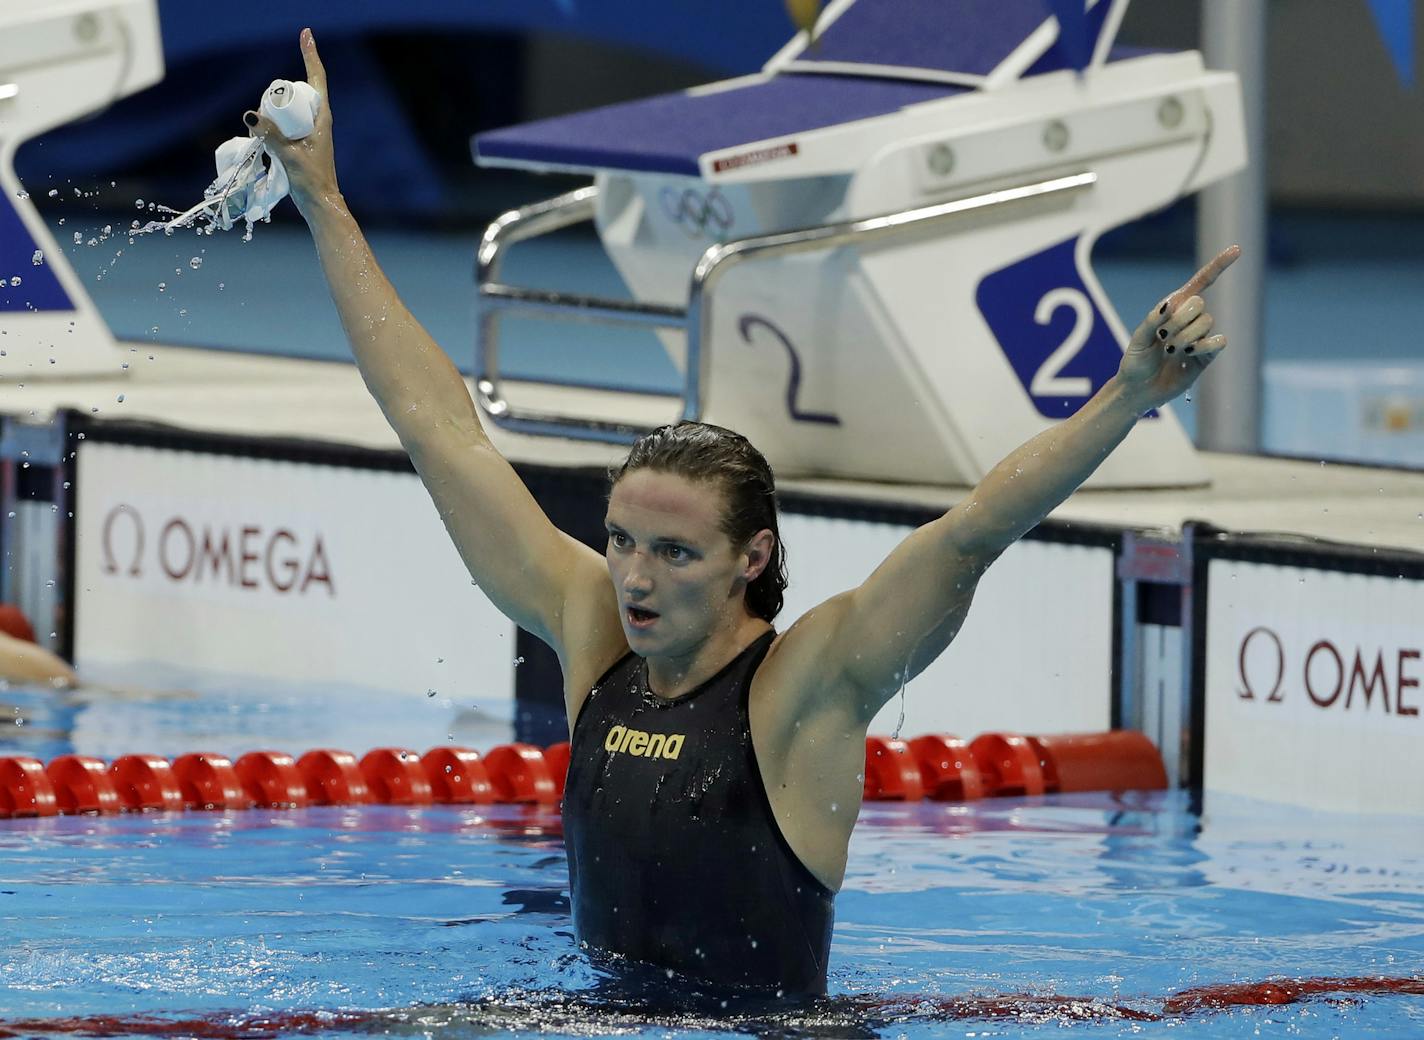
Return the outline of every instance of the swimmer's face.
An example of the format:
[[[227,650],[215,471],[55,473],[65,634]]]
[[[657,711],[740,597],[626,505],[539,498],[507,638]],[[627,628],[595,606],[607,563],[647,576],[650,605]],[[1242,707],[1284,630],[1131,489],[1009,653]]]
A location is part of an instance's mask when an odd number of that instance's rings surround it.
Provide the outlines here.
[[[643,656],[678,656],[696,651],[715,631],[740,623],[746,617],[745,586],[764,568],[769,550],[760,536],[748,547],[736,547],[720,527],[726,506],[722,489],[714,482],[695,481],[670,473],[641,468],[623,476],[612,489],[606,519],[608,534],[606,558],[619,603],[624,632],[631,649]]]

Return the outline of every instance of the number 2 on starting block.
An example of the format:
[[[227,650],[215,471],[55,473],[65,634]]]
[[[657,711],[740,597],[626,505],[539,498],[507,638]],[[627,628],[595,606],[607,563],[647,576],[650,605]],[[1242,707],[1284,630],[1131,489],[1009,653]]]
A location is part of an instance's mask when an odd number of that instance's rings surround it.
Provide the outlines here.
[[[975,302],[1036,410],[1047,419],[1061,419],[1070,416],[1116,373],[1122,358],[1122,347],[1083,279],[1076,262],[1077,239],[1070,239],[984,276],[977,289]]]

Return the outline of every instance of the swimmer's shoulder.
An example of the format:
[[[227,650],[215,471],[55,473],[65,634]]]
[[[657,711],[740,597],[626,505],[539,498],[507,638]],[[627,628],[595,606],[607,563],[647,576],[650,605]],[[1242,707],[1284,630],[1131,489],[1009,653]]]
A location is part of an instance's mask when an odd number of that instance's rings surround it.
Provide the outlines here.
[[[564,622],[565,645],[557,649],[564,678],[564,697],[570,734],[581,708],[595,684],[630,652],[617,610],[617,600],[610,583],[606,582],[607,602],[594,595],[585,600],[571,596],[567,608],[569,613]]]
[[[838,645],[841,631],[840,621],[850,607],[848,592],[830,598],[809,611],[785,630],[778,632],[753,678],[751,696],[763,702],[773,702],[789,716],[804,711],[844,705],[854,700],[854,692],[835,666],[848,649]]]

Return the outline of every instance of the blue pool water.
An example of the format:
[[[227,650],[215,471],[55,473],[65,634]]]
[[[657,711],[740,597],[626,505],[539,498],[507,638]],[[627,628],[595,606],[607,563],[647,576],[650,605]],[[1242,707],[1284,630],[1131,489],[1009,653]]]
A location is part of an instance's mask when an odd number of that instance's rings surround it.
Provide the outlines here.
[[[1180,795],[1139,795],[866,805],[852,843],[848,875],[838,902],[828,1001],[810,1007],[755,1011],[694,1001],[675,979],[653,1009],[630,999],[575,945],[568,908],[566,863],[556,811],[508,806],[475,809],[370,807],[0,821],[0,1024],[105,1014],[238,1023],[282,1011],[359,1012],[352,1020],[331,1021],[330,1035],[535,1035],[1001,1037],[1034,1036],[1312,1037],[1424,1035],[1424,996],[1367,996],[1179,1014],[1166,1010],[1165,997],[1196,987],[1274,977],[1424,976],[1424,832],[1411,822],[1308,813],[1257,803],[1213,799],[1196,815]],[[0,754],[22,748],[12,734]],[[935,1008],[958,1001],[950,1018]]]

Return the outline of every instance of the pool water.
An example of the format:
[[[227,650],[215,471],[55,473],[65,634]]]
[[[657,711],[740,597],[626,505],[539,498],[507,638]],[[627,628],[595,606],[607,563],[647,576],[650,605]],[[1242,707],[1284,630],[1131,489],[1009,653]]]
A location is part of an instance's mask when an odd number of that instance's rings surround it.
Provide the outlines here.
[[[966,805],[877,803],[863,808],[837,910],[828,999],[790,1007],[755,1006],[657,974],[636,984],[578,949],[570,920],[566,863],[557,811],[533,807],[341,808],[0,820],[0,1035],[289,1035],[533,1036],[537,1035],[998,1037],[1039,1036],[1307,1037],[1424,1036],[1424,830],[1414,821],[1323,814],[1213,797],[1199,814],[1178,793],[987,800]],[[1405,981],[1414,994],[1383,994],[1329,984],[1293,1003],[1200,1010],[1169,999],[1183,991],[1273,979],[1378,977]],[[0,747],[44,757],[74,749],[61,726]]]

